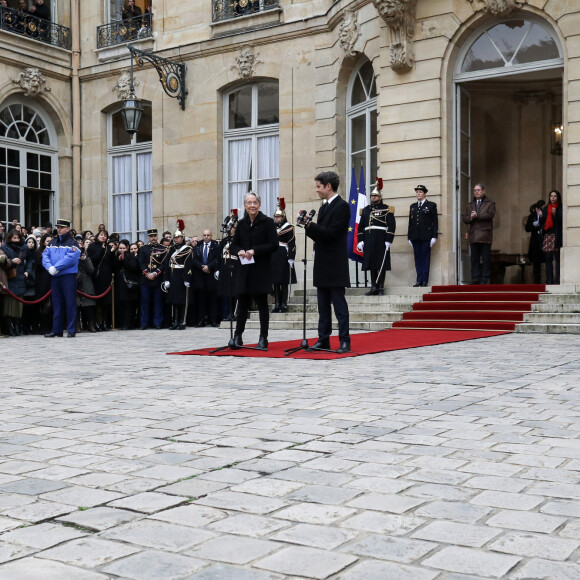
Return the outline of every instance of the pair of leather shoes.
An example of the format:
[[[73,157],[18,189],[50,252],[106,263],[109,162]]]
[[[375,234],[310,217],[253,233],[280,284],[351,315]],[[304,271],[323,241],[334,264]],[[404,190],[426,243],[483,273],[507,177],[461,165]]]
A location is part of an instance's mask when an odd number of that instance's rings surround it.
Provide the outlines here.
[[[377,289],[376,287],[372,286],[370,291],[366,292],[365,295],[366,296],[372,296],[377,295],[378,290]]]
[[[70,332],[67,334],[67,338],[72,338],[76,337],[76,333],[74,332]]]
[[[421,287],[422,285],[422,284],[418,282],[414,284],[413,287],[415,288],[417,287]]]
[[[341,341],[340,346],[336,351],[336,353],[341,354],[351,352],[350,341]]]
[[[63,333],[57,333],[51,332],[44,335],[45,338],[62,337],[63,337]]]
[[[243,346],[243,344],[242,335],[236,334],[233,339],[234,345],[234,346],[239,347]]]
[[[263,336],[260,336],[258,342],[256,346],[256,349],[264,351],[268,351],[268,342],[267,337]]]
[[[330,350],[330,342],[327,340],[323,340],[319,339],[313,346],[309,347],[311,351],[312,350]]]

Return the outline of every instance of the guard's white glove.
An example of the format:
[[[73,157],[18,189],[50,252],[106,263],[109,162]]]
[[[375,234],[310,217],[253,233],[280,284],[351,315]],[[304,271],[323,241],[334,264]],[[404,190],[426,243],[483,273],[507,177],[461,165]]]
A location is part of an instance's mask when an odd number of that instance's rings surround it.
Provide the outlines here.
[[[539,220],[537,220],[533,222],[533,226],[536,227],[540,226],[539,225]]]
[[[408,240],[408,242],[411,248],[413,248],[413,242],[410,240]]]
[[[362,241],[358,243],[356,247],[357,249],[357,251],[362,252],[364,251],[364,242]]]
[[[215,280],[219,280],[220,271],[218,270],[214,272],[214,276]]]
[[[385,245],[385,247],[387,251],[389,251],[390,245],[391,245],[389,241],[388,243],[386,240]]]
[[[434,247],[432,246],[436,243],[437,239],[438,238],[431,238],[430,243],[430,247]]]
[[[184,286],[188,288],[190,287],[190,282],[186,281],[184,281]]]
[[[293,267],[294,263],[294,260],[292,259],[288,259],[288,263],[290,267]]]
[[[50,268],[48,270],[49,274],[53,276],[57,274],[58,272],[58,271],[54,266],[50,266]]]
[[[163,281],[163,285],[165,289],[168,289],[170,287],[170,283],[169,281],[165,281],[164,283]]]

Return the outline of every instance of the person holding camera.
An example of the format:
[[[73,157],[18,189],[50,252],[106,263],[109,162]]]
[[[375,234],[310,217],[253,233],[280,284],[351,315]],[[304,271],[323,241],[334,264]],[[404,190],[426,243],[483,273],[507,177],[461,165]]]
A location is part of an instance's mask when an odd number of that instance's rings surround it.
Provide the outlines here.
[[[140,271],[136,256],[130,252],[130,242],[126,239],[122,239],[119,243],[118,247],[115,253],[114,263],[115,281],[115,293],[119,325],[119,330],[129,330],[135,319],[139,298],[139,285]]]
[[[530,233],[530,237],[528,253],[528,258],[533,266],[533,280],[534,284],[541,284],[541,266],[544,261],[544,256],[542,248],[543,236],[543,231],[540,223],[540,219],[542,214],[542,209],[545,205],[545,200],[540,200],[530,206],[530,212],[526,220],[525,227],[525,231]]]

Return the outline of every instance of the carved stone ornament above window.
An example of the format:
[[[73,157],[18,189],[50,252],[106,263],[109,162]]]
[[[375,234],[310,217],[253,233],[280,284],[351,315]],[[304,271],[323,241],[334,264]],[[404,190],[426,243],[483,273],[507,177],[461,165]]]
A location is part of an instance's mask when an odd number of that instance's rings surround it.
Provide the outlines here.
[[[255,52],[255,48],[249,45],[246,45],[241,48],[240,54],[236,58],[236,63],[230,67],[230,70],[237,69],[239,74],[242,78],[251,78],[255,72],[255,68],[259,63],[263,63],[264,61],[258,58],[258,53]]]
[[[340,45],[348,56],[355,56],[356,52],[354,46],[360,34],[360,27],[357,21],[357,13],[352,9],[347,9],[344,13],[343,20],[340,25],[338,34]]]
[[[519,8],[524,4],[526,0],[469,0],[472,4],[475,10],[481,10],[488,12],[494,16],[509,16],[514,9]]]
[[[414,63],[413,40],[415,24],[417,0],[373,0],[373,3],[381,16],[385,21],[389,27],[391,36],[390,53],[390,60],[391,68],[397,72],[401,73],[410,71],[413,67]]]
[[[28,67],[18,74],[17,78],[12,81],[19,85],[24,92],[24,96],[37,96],[45,92],[51,92],[50,88],[45,86],[46,82],[42,72],[37,67]]]
[[[118,100],[124,101],[129,99],[131,94],[131,79],[129,71],[123,71],[120,75],[118,79],[117,84],[113,87],[112,91],[116,91]],[[138,87],[140,83],[134,79],[134,88]]]

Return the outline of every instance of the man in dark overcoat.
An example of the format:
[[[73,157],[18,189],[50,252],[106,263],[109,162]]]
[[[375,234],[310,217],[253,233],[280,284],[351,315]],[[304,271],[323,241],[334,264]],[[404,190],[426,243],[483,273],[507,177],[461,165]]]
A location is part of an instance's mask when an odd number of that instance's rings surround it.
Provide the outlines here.
[[[194,274],[193,281],[195,292],[194,294],[197,305],[196,310],[199,316],[198,325],[203,326],[207,323],[214,327],[219,327],[218,312],[217,281],[213,274],[219,269],[220,259],[219,243],[212,239],[212,232],[208,229],[203,231],[202,241],[197,244],[193,251],[193,268]]]
[[[371,272],[371,290],[365,294],[369,296],[384,294],[384,282],[386,270],[391,270],[390,247],[393,241],[396,227],[396,221],[394,215],[394,208],[383,203],[381,193],[377,186],[372,191],[370,197],[371,204],[362,209],[357,238],[358,242],[357,249],[363,252],[362,270]]]
[[[408,230],[408,241],[414,251],[414,258],[417,278],[414,287],[427,287],[429,278],[431,249],[436,242],[438,234],[438,223],[437,204],[426,199],[426,195],[429,190],[423,185],[419,185],[414,189],[418,201],[410,206]]]
[[[496,211],[495,202],[488,198],[485,193],[485,188],[483,184],[475,184],[473,192],[474,197],[468,204],[463,217],[463,222],[469,225],[469,233],[468,237],[471,251],[471,284],[490,284],[491,257],[491,248],[493,237],[493,221]]]
[[[337,194],[340,181],[339,176],[334,172],[328,171],[315,176],[316,192],[323,201],[316,223],[312,222],[306,225],[306,235],[314,241],[314,259],[313,282],[317,290],[319,320],[318,327],[318,341],[313,345],[313,349],[330,349],[330,336],[332,332],[332,319],[331,304],[338,320],[340,345],[338,353],[350,352],[349,311],[345,296],[345,288],[350,286],[347,244],[347,237],[350,218],[350,208],[348,203]]]

